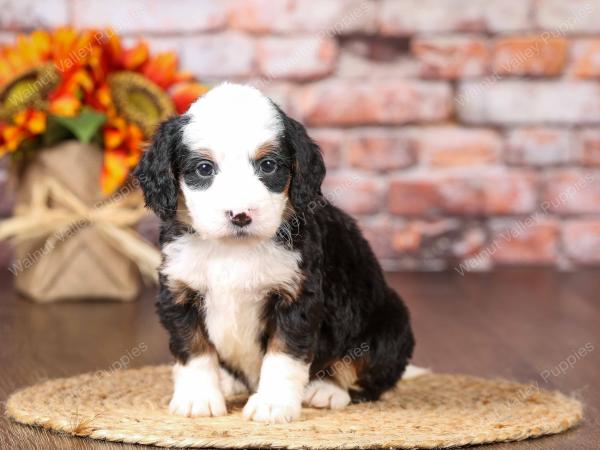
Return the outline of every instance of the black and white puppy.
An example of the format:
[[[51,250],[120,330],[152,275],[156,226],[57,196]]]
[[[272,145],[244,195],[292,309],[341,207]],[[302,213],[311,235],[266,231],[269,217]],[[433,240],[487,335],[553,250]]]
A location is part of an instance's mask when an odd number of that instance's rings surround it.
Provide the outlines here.
[[[157,305],[162,323],[170,334],[170,348],[177,361],[173,369],[174,391],[169,410],[184,416],[217,416],[227,414],[225,397],[247,391],[252,394],[243,410],[245,418],[259,421],[284,422],[299,418],[302,404],[313,407],[342,408],[352,401],[373,401],[400,380],[414,347],[408,312],[400,298],[387,286],[378,262],[353,220],[322,197],[321,186],[326,171],[320,151],[300,123],[286,116],[272,101],[252,87],[223,83],[196,101],[187,112],[162,124],[136,170],[148,206],[162,219],[160,242],[164,259],[160,271],[160,291]]]

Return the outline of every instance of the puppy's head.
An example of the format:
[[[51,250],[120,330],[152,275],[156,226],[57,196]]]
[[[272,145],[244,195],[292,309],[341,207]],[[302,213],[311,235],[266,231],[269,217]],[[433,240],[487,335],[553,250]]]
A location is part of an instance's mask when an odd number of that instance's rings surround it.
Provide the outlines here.
[[[143,156],[136,170],[147,204],[163,220],[173,219],[182,209],[189,215],[192,227],[203,237],[209,239],[223,239],[237,237],[271,238],[291,212],[305,210],[321,193],[321,184],[325,174],[325,168],[319,148],[312,141],[301,124],[285,115],[275,104],[253,87],[230,84],[221,84],[196,101],[184,115],[172,118],[160,126],[149,149]]]

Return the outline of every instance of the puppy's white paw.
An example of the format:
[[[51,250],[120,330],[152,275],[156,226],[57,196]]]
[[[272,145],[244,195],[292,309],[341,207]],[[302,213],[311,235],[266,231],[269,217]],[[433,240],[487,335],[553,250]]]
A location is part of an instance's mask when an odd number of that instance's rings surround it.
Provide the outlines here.
[[[301,411],[301,402],[288,399],[278,399],[273,396],[269,396],[259,393],[254,393],[248,400],[243,411],[243,415],[246,420],[251,420],[263,422],[278,423],[283,423],[290,422],[299,418]]]
[[[222,416],[227,414],[227,411],[224,397],[221,392],[213,388],[196,388],[187,390],[181,389],[176,390],[169,405],[169,411],[173,414],[189,417],[210,416]]]
[[[305,390],[303,402],[308,406],[318,408],[341,409],[345,407],[349,404],[351,399],[350,396],[346,390],[331,382],[320,380],[311,381]]]

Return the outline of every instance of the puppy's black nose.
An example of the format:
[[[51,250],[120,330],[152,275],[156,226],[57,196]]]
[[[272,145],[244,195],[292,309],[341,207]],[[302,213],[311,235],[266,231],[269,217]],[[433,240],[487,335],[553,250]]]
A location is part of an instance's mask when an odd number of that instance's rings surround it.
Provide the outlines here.
[[[250,224],[252,220],[250,216],[246,213],[245,212],[237,213],[238,214],[231,212],[233,211],[228,211],[227,213],[230,219],[233,224],[240,227],[244,227]]]

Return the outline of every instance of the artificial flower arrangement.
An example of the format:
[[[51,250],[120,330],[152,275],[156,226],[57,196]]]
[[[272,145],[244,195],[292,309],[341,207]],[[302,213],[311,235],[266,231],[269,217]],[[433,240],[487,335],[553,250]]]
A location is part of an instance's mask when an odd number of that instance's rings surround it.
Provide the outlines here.
[[[146,213],[141,194],[134,183],[127,182],[143,151],[144,142],[149,140],[159,122],[176,113],[184,112],[194,100],[208,90],[188,73],[179,70],[177,56],[169,52],[151,55],[147,44],[141,41],[127,48],[113,30],[77,31],[71,28],[60,28],[53,32],[39,31],[18,37],[15,44],[0,49],[0,157],[10,155],[14,163],[17,186],[14,216],[0,223],[0,239],[11,239],[15,244],[15,260],[9,268],[15,277],[15,287],[25,296],[40,302],[61,300],[100,299],[133,300],[140,290],[140,274],[155,280],[160,255],[158,250],[138,234],[135,227]]]
[[[17,159],[34,149],[50,146],[65,139],[74,138],[85,143],[94,142],[103,149],[102,190],[109,195],[122,185],[141,155],[143,142],[150,138],[156,125],[175,112],[184,112],[191,102],[206,91],[207,87],[195,81],[189,72],[179,71],[177,56],[169,51],[151,56],[147,43],[141,41],[127,49],[112,29],[79,31],[69,28],[60,28],[53,32],[39,31],[19,36],[14,46],[6,46],[0,50],[0,157],[8,153]]]

